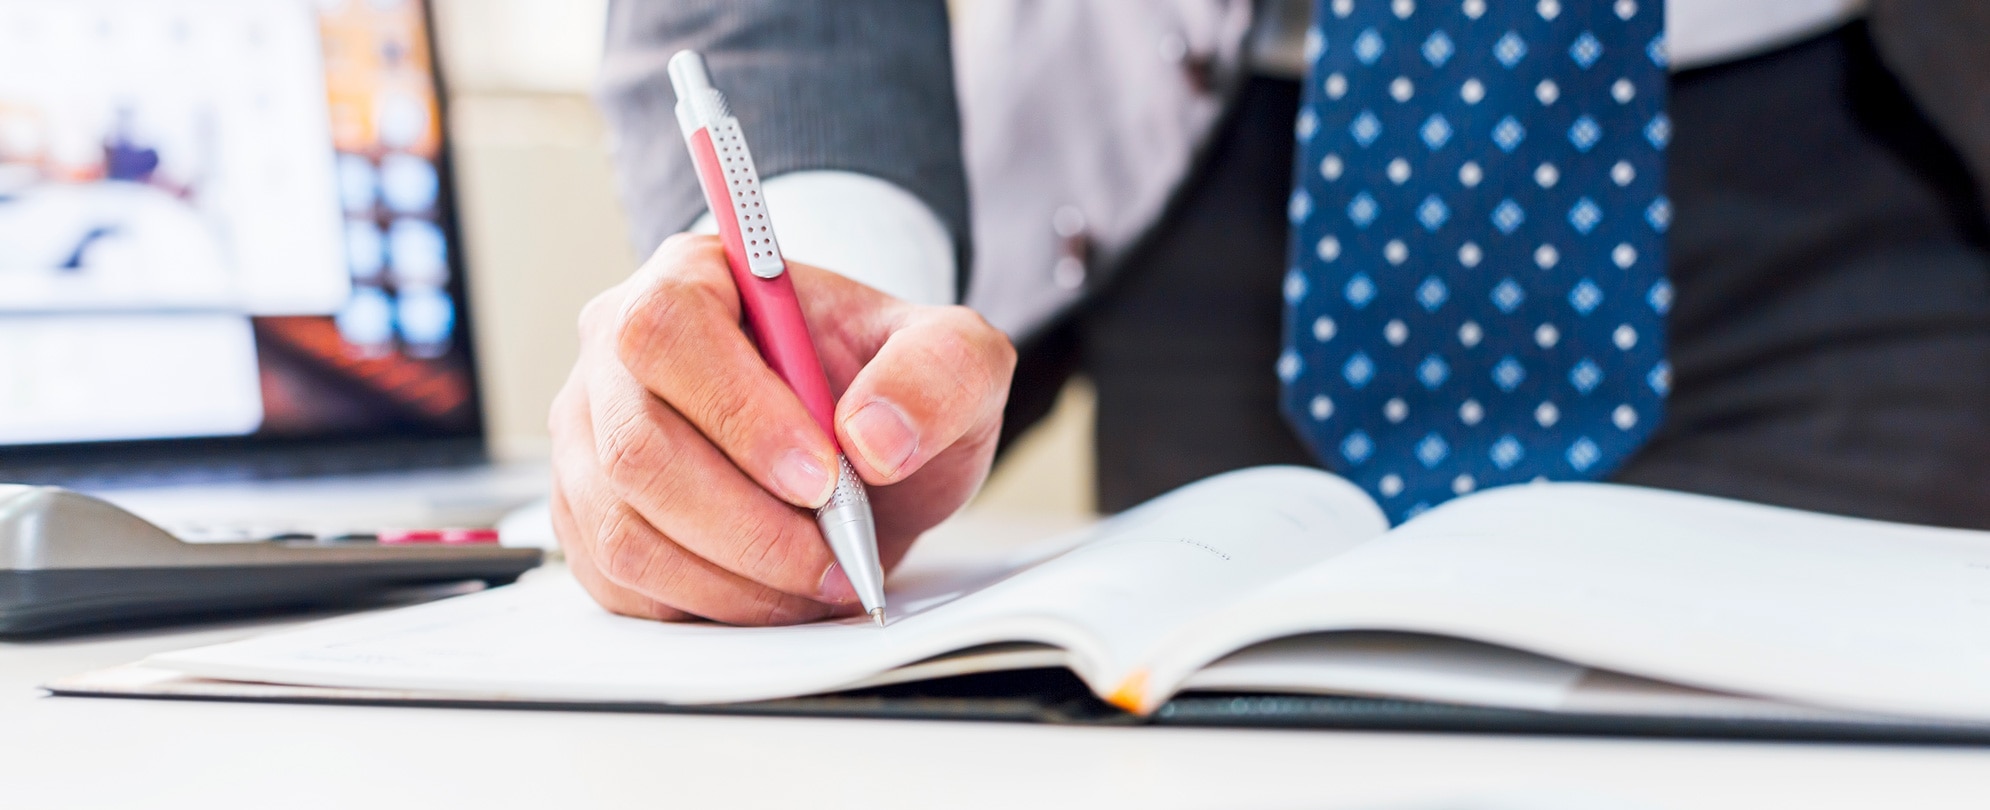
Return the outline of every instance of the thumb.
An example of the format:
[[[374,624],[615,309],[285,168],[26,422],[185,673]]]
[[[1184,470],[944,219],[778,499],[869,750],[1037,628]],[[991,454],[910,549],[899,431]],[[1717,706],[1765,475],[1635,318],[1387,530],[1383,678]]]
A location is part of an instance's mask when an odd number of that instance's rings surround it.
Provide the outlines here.
[[[916,307],[905,323],[890,335],[873,358],[857,374],[838,403],[836,422],[838,438],[861,477],[868,483],[884,486],[904,479],[978,427],[1000,419],[1017,357],[1008,337],[966,307]]]

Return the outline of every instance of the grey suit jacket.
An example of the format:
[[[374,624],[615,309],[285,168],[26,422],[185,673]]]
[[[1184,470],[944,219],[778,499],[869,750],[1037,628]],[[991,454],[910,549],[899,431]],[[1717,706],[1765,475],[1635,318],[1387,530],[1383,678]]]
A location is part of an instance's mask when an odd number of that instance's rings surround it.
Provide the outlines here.
[[[965,302],[1022,340],[1106,280],[1166,210],[1247,74],[1244,46],[1253,8],[1250,0],[976,0],[952,42],[943,0],[616,0],[612,8],[601,98],[617,137],[617,157],[640,251],[690,224],[704,209],[675,126],[665,62],[678,48],[700,48],[749,131],[763,174],[825,167],[868,173],[904,186],[938,212],[963,252]],[[1982,0],[1875,0],[1870,27],[1890,67],[1971,166],[1979,190],[1990,188],[1990,5]]]

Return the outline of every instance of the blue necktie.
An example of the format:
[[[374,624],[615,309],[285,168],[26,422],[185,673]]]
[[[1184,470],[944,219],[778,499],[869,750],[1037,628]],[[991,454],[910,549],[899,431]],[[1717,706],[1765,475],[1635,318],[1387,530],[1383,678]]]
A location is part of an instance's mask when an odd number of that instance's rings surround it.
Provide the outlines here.
[[[1307,46],[1312,69],[1295,126],[1298,158],[1289,209],[1293,238],[1286,283],[1285,349],[1277,363],[1284,415],[1323,463],[1368,490],[1396,522],[1475,489],[1523,481],[1596,479],[1616,468],[1649,437],[1658,423],[1670,381],[1663,327],[1673,292],[1665,277],[1664,234],[1672,213],[1664,191],[1666,61],[1661,0],[1423,0],[1320,0]]]

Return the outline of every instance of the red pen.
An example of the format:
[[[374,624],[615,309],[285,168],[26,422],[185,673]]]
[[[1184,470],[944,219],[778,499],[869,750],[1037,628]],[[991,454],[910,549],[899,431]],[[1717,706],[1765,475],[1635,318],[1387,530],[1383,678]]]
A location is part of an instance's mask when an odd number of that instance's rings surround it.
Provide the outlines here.
[[[712,87],[702,56],[687,49],[672,56],[667,69],[678,100],[674,109],[696,168],[696,174],[718,226],[731,273],[740,293],[747,321],[769,366],[788,384],[834,444],[836,435],[833,424],[834,400],[775,237],[754,164],[737,119],[730,114],[722,94]],[[839,448],[839,479],[830,500],[816,512],[819,527],[869,615],[882,627],[885,623],[883,573],[877,548],[875,525],[865,488]]]

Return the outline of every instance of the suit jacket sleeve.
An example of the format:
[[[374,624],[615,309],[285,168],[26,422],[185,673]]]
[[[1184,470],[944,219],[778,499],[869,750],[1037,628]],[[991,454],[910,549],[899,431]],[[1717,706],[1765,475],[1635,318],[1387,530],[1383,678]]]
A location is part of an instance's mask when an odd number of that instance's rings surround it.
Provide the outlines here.
[[[1921,109],[1969,165],[1981,199],[1990,200],[1990,4],[1980,0],[1876,0],[1871,10],[1873,38],[1883,57]]]
[[[706,210],[673,111],[675,100],[665,68],[670,55],[688,47],[703,52],[716,85],[750,137],[757,167],[764,178],[809,169],[845,170],[874,176],[905,188],[932,209],[949,231],[959,255],[958,272],[967,273],[970,228],[945,0],[841,0],[800,3],[783,0],[614,0],[610,8],[599,101],[609,122],[622,189],[638,251],[645,255],[666,237],[688,226]],[[969,289],[963,276],[955,289]]]

